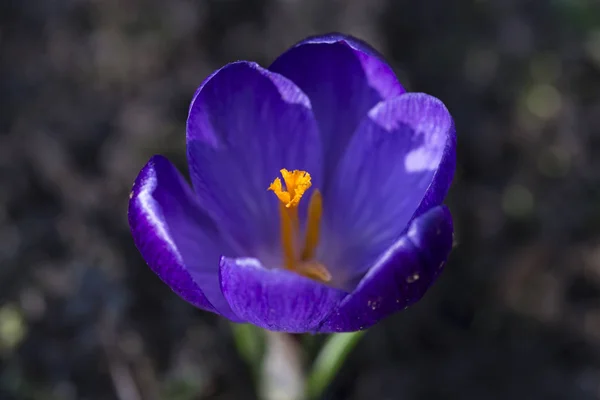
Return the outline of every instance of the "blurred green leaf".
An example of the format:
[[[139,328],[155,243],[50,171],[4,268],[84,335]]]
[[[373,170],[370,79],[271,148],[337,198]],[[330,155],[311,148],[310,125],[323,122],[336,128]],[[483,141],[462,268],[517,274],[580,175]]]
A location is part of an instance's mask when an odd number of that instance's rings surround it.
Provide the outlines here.
[[[231,325],[235,344],[238,352],[244,361],[254,370],[258,368],[261,362],[265,344],[264,343],[264,335],[262,329],[259,328],[251,324],[242,324],[232,323]]]
[[[26,334],[27,328],[26,324],[19,308],[9,304],[0,308],[0,350],[12,350],[22,341]]]
[[[334,334],[330,336],[320,351],[314,363],[308,376],[307,385],[307,399],[317,399],[332,381],[348,356],[365,333],[365,331],[358,331],[358,332]]]

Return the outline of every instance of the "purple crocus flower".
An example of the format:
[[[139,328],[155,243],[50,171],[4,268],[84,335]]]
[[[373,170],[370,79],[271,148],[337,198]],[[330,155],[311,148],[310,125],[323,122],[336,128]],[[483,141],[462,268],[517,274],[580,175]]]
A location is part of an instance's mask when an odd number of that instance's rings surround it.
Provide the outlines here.
[[[442,204],[452,180],[455,167],[455,126],[447,109],[440,100],[422,93],[406,93],[388,64],[369,44],[345,35],[333,34],[306,39],[285,52],[267,70],[252,62],[241,61],[228,64],[207,77],[193,97],[187,122],[187,153],[193,190],[173,165],[163,156],[153,156],[137,177],[130,196],[129,221],[135,244],[152,270],[183,299],[200,308],[223,316],[233,321],[251,323],[270,330],[290,332],[339,332],[365,329],[389,315],[419,300],[439,275],[452,246],[453,230],[450,212]]]

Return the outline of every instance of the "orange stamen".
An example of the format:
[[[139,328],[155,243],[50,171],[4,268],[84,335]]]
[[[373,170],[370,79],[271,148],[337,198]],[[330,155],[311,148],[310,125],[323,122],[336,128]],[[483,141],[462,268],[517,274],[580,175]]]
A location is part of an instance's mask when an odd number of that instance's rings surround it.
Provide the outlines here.
[[[303,249],[299,252],[300,228],[298,214],[298,205],[303,195],[311,186],[311,177],[308,172],[299,170],[289,171],[282,168],[281,173],[286,186],[284,191],[280,178],[276,178],[268,188],[277,196],[280,201],[281,242],[285,268],[296,272],[307,277],[324,282],[331,281],[331,275],[325,266],[313,260],[319,240],[319,231],[322,212],[322,197],[319,191],[315,190],[310,199],[307,223]]]
[[[319,241],[319,234],[320,222],[322,214],[322,197],[320,191],[315,190],[312,195],[310,200],[308,212],[308,217],[305,235],[304,248],[301,255],[301,260],[306,261],[312,259],[315,255],[316,248]]]

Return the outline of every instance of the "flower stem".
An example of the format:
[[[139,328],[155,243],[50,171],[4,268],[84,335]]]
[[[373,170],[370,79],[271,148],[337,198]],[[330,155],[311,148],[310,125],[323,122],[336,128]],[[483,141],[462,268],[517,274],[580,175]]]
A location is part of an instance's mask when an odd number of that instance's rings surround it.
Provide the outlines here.
[[[301,345],[291,335],[279,332],[265,331],[266,345],[261,372],[261,377],[259,385],[259,398],[266,400],[304,400],[305,375],[303,368],[303,354]]]
[[[306,397],[310,400],[315,400],[319,398],[327,387],[331,382],[343,364],[347,357],[354,348],[362,336],[364,335],[365,331],[359,331],[357,332],[333,334],[329,337],[316,358],[309,373],[306,388]]]

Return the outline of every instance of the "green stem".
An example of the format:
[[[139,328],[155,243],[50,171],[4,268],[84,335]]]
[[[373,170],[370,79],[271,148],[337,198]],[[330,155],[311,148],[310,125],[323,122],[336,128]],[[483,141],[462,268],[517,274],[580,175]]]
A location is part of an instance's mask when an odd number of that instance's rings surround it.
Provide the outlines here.
[[[364,335],[365,331],[357,331],[359,332],[333,334],[329,337],[319,353],[309,373],[306,387],[307,391],[307,399],[314,400],[319,397],[331,382],[343,364],[347,357],[354,348],[360,339]]]

